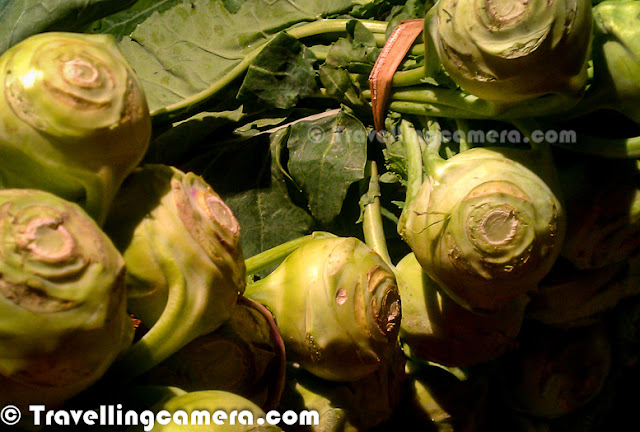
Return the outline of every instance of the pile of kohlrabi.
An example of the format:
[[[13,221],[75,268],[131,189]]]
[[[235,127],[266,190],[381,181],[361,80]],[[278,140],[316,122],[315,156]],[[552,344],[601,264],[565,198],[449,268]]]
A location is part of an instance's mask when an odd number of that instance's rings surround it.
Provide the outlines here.
[[[640,2],[633,0],[298,0],[152,0],[35,2],[19,0],[0,7],[0,259],[0,408],[14,404],[23,414],[15,429],[53,431],[66,426],[53,416],[44,424],[28,407],[41,404],[52,410],[97,410],[110,404],[134,411],[238,410],[263,418],[270,410],[318,413],[314,424],[209,425],[212,431],[349,432],[411,430],[462,431],[609,431],[633,420],[633,402],[624,398],[640,381]],[[101,431],[141,431],[145,424],[93,425]],[[172,421],[153,430],[192,430]]]

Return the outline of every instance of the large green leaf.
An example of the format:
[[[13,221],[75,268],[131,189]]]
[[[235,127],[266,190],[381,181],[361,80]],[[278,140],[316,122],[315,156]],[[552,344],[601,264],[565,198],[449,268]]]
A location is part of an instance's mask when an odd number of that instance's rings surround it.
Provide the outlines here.
[[[24,39],[34,34],[46,31],[78,31],[90,22],[128,7],[134,0],[10,0],[0,1],[0,53]]]
[[[307,195],[309,208],[313,216],[322,223],[328,224],[340,213],[350,185],[364,178],[364,172],[367,156],[367,130],[360,120],[343,110],[333,115],[321,117],[314,120],[297,122],[291,126],[291,133],[287,143],[289,154],[288,170],[296,184]]]
[[[233,2],[234,7],[221,0],[193,0],[183,2],[161,13],[155,12],[135,28],[130,37],[123,38],[119,46],[142,81],[152,111],[176,104],[207,89],[224,78],[235,67],[278,32],[296,23],[315,20],[320,17],[348,10],[352,3],[348,0],[247,0],[240,4]]]
[[[301,208],[297,206],[292,202],[288,192],[285,177],[278,167],[277,158],[278,142],[286,138],[289,129],[283,128],[271,135],[270,157],[265,161],[264,170],[259,177],[260,182],[254,188],[233,194],[223,194],[225,201],[233,211],[242,228],[241,235],[241,242],[245,256],[250,257],[258,253],[285,242],[310,233],[314,225],[313,218]]]
[[[155,12],[162,12],[181,2],[181,0],[137,0],[131,7],[91,23],[85,30],[87,32],[111,34],[120,39],[131,34],[137,26]]]

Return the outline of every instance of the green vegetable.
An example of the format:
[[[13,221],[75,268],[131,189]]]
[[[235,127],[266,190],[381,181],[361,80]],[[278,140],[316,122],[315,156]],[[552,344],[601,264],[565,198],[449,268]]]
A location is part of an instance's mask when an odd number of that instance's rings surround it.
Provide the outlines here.
[[[403,120],[400,127],[408,155],[409,170],[406,202],[398,226],[398,231],[409,245],[425,272],[454,300],[469,309],[484,312],[503,308],[510,302],[536,289],[537,284],[551,269],[562,247],[565,229],[565,216],[561,202],[555,192],[555,174],[548,147],[542,142],[533,151],[495,147],[473,148],[459,153],[446,160],[439,155],[440,142],[426,144],[409,122]],[[424,163],[425,179],[420,162]]]
[[[253,403],[242,397],[229,392],[212,390],[208,391],[199,391],[181,394],[156,404],[150,409],[156,413],[164,410],[168,412],[172,420],[167,424],[154,423],[152,431],[161,432],[195,431],[226,432],[282,432],[281,428],[267,424],[258,425],[257,419],[266,419],[266,413]],[[128,432],[140,432],[144,430],[144,425],[129,427]],[[202,419],[202,423],[197,425],[190,421],[193,417]],[[215,413],[224,413],[224,418],[216,417]],[[233,417],[233,413],[237,413],[237,417]],[[215,424],[216,420],[223,424]]]
[[[118,362],[116,375],[126,378],[131,378],[151,368],[197,337],[213,332],[230,317],[239,294],[243,292],[246,283],[245,266],[239,241],[240,227],[230,209],[202,178],[192,173],[184,173],[174,168],[160,165],[148,165],[138,169],[127,178],[120,191],[104,228],[124,255],[128,271],[126,280],[130,311],[151,329]]]
[[[485,100],[505,102],[513,102],[534,98],[551,93],[574,95],[585,87],[587,80],[587,64],[592,37],[593,22],[591,4],[581,0],[465,0],[440,0],[428,13],[425,20],[425,43],[434,48],[447,73],[464,90]]]
[[[245,397],[266,410],[277,409],[283,389],[285,375],[285,355],[284,344],[270,312],[260,304],[245,297],[240,297],[231,317],[215,331],[195,339],[163,362],[146,373],[143,378],[148,384],[176,386],[187,391],[212,390],[222,390],[231,392]]]
[[[80,207],[43,191],[23,189],[0,189],[0,384],[2,388],[0,405],[14,404],[26,409],[29,404],[59,405],[87,388],[99,379],[110,366],[118,354],[129,346],[133,337],[133,326],[126,310],[123,258],[109,239]]]
[[[581,112],[601,108],[609,108],[620,112],[640,124],[640,109],[637,102],[640,97],[640,86],[637,79],[640,69],[640,3],[634,0],[609,0],[601,3],[593,8],[595,27],[593,42],[594,81],[578,109],[582,108]]]
[[[335,238],[313,239],[294,251],[268,276],[247,286],[245,295],[265,305],[274,315],[287,349],[288,360],[299,363],[304,369],[321,378],[334,381],[354,381],[371,373],[383,365],[397,346],[397,337],[401,315],[400,300],[395,278],[390,268],[379,256],[357,238]]]
[[[411,357],[444,365],[463,367],[486,362],[496,359],[506,352],[516,347],[516,338],[520,330],[528,298],[518,298],[499,310],[483,315],[477,314],[463,308],[439,290],[438,285],[424,273],[413,253],[399,261],[395,271],[402,301],[403,313],[399,334],[402,342],[409,346]]]
[[[101,225],[104,220],[112,201],[123,180],[141,160],[147,149],[151,132],[149,112],[142,88],[133,71],[118,50],[114,39],[105,35],[86,35],[70,33],[43,33],[31,37],[12,47],[0,57],[0,76],[4,96],[0,101],[0,159],[4,162],[0,168],[0,187],[10,187],[43,189],[79,204]]]

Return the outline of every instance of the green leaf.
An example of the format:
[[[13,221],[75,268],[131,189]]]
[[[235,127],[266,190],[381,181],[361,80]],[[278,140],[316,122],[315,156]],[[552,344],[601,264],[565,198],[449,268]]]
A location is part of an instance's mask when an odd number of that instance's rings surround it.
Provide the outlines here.
[[[371,47],[377,47],[377,43],[373,33],[359,20],[351,20],[347,25],[347,31],[351,39],[355,41],[359,42],[363,45]]]
[[[246,0],[240,5],[236,2],[233,12],[226,8],[232,3],[219,0],[194,0],[178,4],[162,13],[154,12],[132,32],[130,37],[123,38],[119,47],[142,81],[152,112],[180,102],[208,89],[213,85],[226,78],[227,74],[277,33],[299,22],[316,20],[320,17],[348,10],[352,3],[348,0],[327,0],[322,2],[315,0]]]
[[[78,31],[92,21],[128,7],[135,0],[41,0],[37,1],[31,0],[13,0],[0,2],[0,53],[24,39],[34,34],[47,31]]]
[[[345,69],[327,66],[322,66],[319,70],[318,74],[323,86],[326,90],[327,95],[343,103],[352,107],[357,106],[369,106],[369,102],[362,94],[361,90]]]
[[[226,202],[233,211],[242,228],[241,235],[241,243],[245,257],[250,257],[258,253],[288,241],[310,233],[314,226],[313,218],[301,208],[297,206],[292,202],[288,192],[285,177],[278,167],[276,159],[276,150],[278,146],[278,141],[284,139],[288,131],[284,128],[273,134],[271,138],[270,157],[265,162],[263,169],[261,180],[254,188],[234,194],[223,196]]]
[[[90,24],[85,30],[85,32],[98,33],[106,33],[111,34],[120,39],[131,34],[135,30],[136,26],[142,22],[155,12],[162,12],[172,7],[182,0],[138,0],[130,7],[115,14],[103,18]]]
[[[243,117],[243,111],[241,107],[231,110],[199,113],[186,120],[173,123],[167,130],[157,130],[156,135],[150,145],[145,158],[145,163],[151,163],[171,165],[179,165],[197,157],[200,153],[199,148],[204,147],[211,147],[211,135],[224,126],[239,122]]]
[[[354,72],[368,74],[373,67],[381,51],[379,47],[365,45],[361,42],[344,38],[340,38],[336,42],[332,44],[327,55],[326,64],[333,67],[341,67]]]
[[[238,100],[245,101],[258,99],[280,109],[294,108],[300,98],[312,95],[317,89],[314,67],[315,57],[311,51],[295,38],[283,32],[278,34],[260,53],[248,68],[242,85],[238,93]]]
[[[295,182],[307,196],[309,208],[313,216],[322,223],[328,224],[340,213],[350,185],[364,178],[364,171],[367,154],[367,130],[358,119],[343,111],[337,114],[309,121],[303,121],[293,124],[287,145],[289,152],[288,169]]]

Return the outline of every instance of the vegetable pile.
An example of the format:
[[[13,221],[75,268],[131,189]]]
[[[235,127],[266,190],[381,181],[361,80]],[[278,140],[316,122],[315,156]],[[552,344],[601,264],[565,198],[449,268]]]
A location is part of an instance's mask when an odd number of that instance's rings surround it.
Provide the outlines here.
[[[630,423],[634,403],[624,398],[640,379],[640,3],[636,0],[297,0],[76,0],[60,2],[16,0],[0,7],[0,272],[0,404],[22,408],[21,429],[35,429],[27,407],[43,403],[48,409],[91,409],[121,403],[125,410],[246,410],[261,418],[270,410],[317,410],[320,424],[208,426],[209,430],[311,432],[419,430],[604,431]],[[94,428],[106,431],[143,431],[142,424]],[[153,430],[191,430],[172,423]]]

